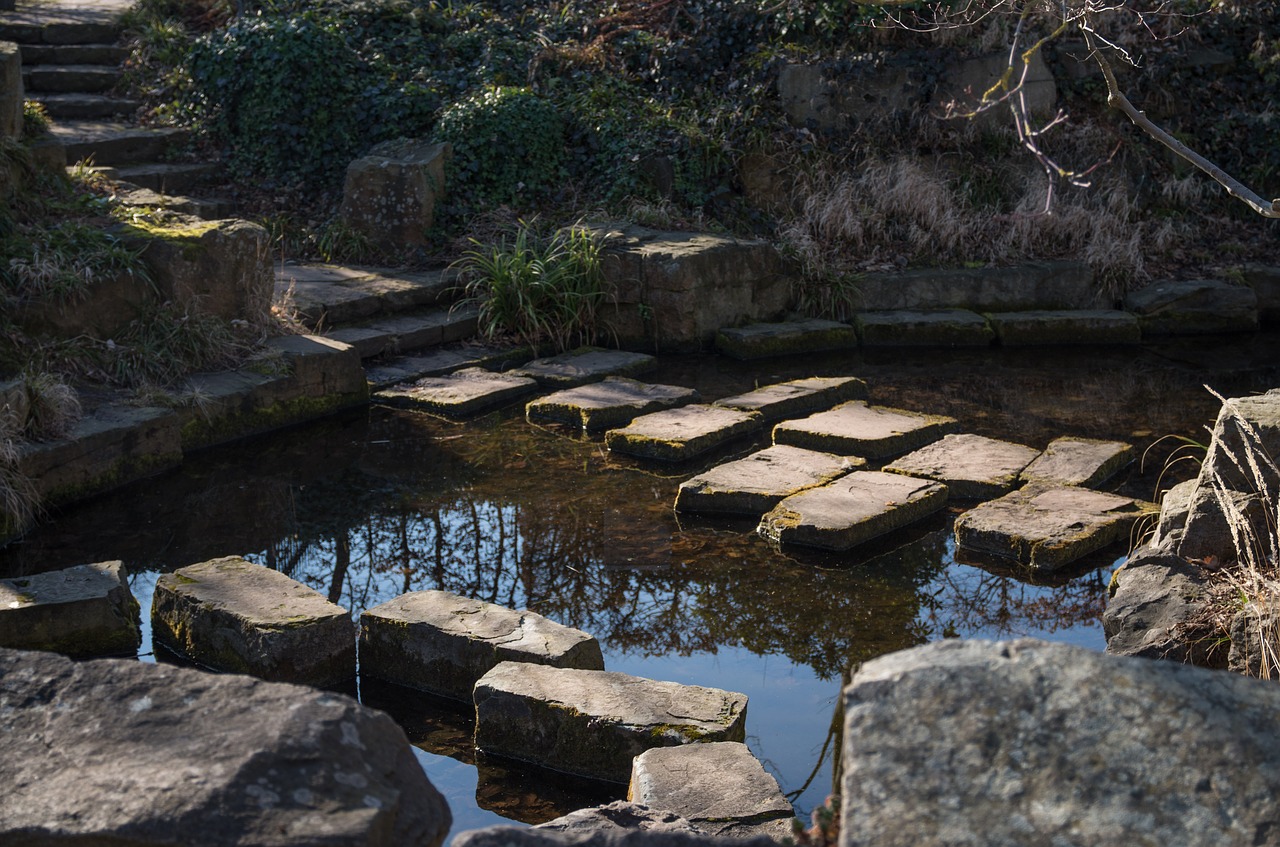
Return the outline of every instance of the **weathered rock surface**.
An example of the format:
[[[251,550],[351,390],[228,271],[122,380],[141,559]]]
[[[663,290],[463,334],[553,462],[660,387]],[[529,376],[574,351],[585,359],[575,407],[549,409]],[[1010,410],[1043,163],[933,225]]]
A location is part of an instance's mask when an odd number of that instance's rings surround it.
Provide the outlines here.
[[[524,828],[509,826],[497,826],[460,833],[452,840],[453,847],[776,847],[776,841],[759,836],[750,838],[714,837],[697,832],[655,827],[632,828],[624,824],[580,830],[576,829],[562,831],[543,826]]]
[[[495,373],[479,368],[466,368],[444,376],[422,378],[413,384],[380,391],[374,395],[375,399],[387,405],[406,407],[452,417],[468,417],[512,403],[536,391],[539,384],[531,378]]]
[[[1127,312],[1116,310],[1072,310],[1054,311],[1042,310],[1017,312],[989,313],[987,316],[1000,344],[1007,346],[1040,345],[1109,344],[1137,344],[1143,340],[1138,318]]]
[[[632,758],[649,748],[699,742],[744,740],[747,696],[734,692],[648,679],[613,672],[556,668],[504,661],[478,681],[475,688],[476,719],[475,744],[483,751],[594,779],[626,784],[630,778]]]
[[[402,138],[380,143],[347,167],[340,216],[352,228],[370,237],[375,243],[392,248],[425,244],[427,231],[434,225],[436,207],[445,194],[445,166],[451,154],[451,145]]]
[[[627,800],[654,808],[670,810],[706,832],[717,835],[765,834],[780,837],[791,834],[792,806],[782,793],[775,778],[764,769],[745,744],[737,742],[719,742],[648,750],[634,758]]]
[[[822,319],[804,319],[777,323],[755,323],[743,327],[721,329],[716,335],[716,349],[723,354],[739,360],[752,360],[776,356],[850,349],[858,347],[857,331],[850,325]]]
[[[858,280],[859,308],[868,311],[964,309],[978,312],[1020,311],[1038,309],[1068,310],[1102,308],[1103,300],[1087,263],[1072,261],[1028,262],[1006,268],[931,268],[898,272],[865,274]]]
[[[672,811],[652,808],[642,804],[619,800],[602,806],[580,809],[542,824],[535,825],[534,829],[559,833],[574,837],[606,837],[610,834],[618,835],[630,831],[642,831],[656,833],[675,833],[702,834],[702,830]]]
[[[730,440],[752,433],[761,427],[760,416],[755,413],[703,404],[693,404],[674,409],[655,412],[635,418],[625,427],[606,432],[606,445],[610,451],[652,460],[671,462],[686,461],[723,445]]]
[[[1178,484],[1166,491],[1160,502],[1160,513],[1156,528],[1148,545],[1172,551],[1177,550],[1183,534],[1190,509],[1191,500],[1197,488],[1197,480],[1193,479]]]
[[[804,490],[829,483],[865,464],[865,460],[828,454],[785,445],[775,445],[738,460],[720,465],[680,484],[675,503],[676,510],[682,512],[759,517],[785,498]]]
[[[595,431],[624,426],[638,416],[695,402],[701,397],[696,390],[677,386],[648,384],[624,377],[609,377],[601,381],[560,391],[532,401],[526,407],[526,417],[531,422],[547,422],[578,426],[587,431]]]
[[[442,591],[430,590],[407,593],[366,611],[360,617],[360,673],[470,703],[475,682],[503,661],[529,662],[561,667],[601,670],[605,668],[598,640],[586,633],[528,611],[517,611]]]
[[[863,665],[846,689],[841,843],[843,847],[930,847],[962,844],[995,847],[1070,844],[1175,844],[1200,847],[1273,843],[1277,832],[1273,796],[1280,790],[1280,757],[1273,719],[1280,707],[1280,689],[1237,676],[1171,663],[1111,657],[1067,645],[1024,640],[1006,643],[945,641],[878,658]]]
[[[279,572],[235,557],[225,557],[182,568],[158,578],[153,596],[152,625],[156,642],[198,663],[218,670],[249,674],[266,679],[323,686],[339,684],[356,676],[355,628],[346,610],[330,602],[317,592]]]
[[[1206,579],[1199,566],[1156,548],[1144,548],[1135,552],[1114,576],[1109,600],[1102,621],[1107,640],[1106,652],[1117,655],[1165,659],[1207,667],[1226,667],[1228,651],[1218,634],[1209,631],[1208,622],[1202,619],[1207,604]]]
[[[1125,300],[1125,308],[1137,314],[1144,335],[1182,335],[1253,331],[1258,327],[1257,294],[1248,285],[1237,285],[1221,280],[1171,280],[1156,282],[1129,294]]]
[[[0,138],[18,139],[22,134],[23,120],[24,89],[22,75],[22,55],[18,45],[10,41],[0,41]]]
[[[1022,471],[1021,477],[1024,481],[1052,483],[1090,487],[1104,482],[1133,459],[1133,449],[1130,445],[1120,442],[1070,437],[1064,437],[1053,440],[1041,455]]]
[[[838,551],[844,551],[881,535],[909,525],[942,508],[947,500],[947,487],[934,482],[881,472],[856,471],[826,485],[806,490],[784,499],[762,517],[757,532],[775,543],[800,545]]]
[[[457,283],[456,275],[447,270],[406,271],[389,269],[320,264],[299,264],[288,262],[275,265],[274,291],[277,298],[291,301],[301,321],[313,329],[323,326],[346,325],[358,321],[412,309],[446,304],[449,292]]]
[[[348,845],[364,847],[438,847],[452,823],[446,801],[427,780],[400,728],[387,715],[364,707],[349,698],[299,687],[127,660],[72,661],[53,654],[0,650],[0,772],[5,773],[5,790],[0,795],[0,841],[8,847],[99,844],[126,847],[177,844],[205,847],[241,845]]]
[[[125,580],[122,561],[115,561],[81,565],[24,577],[0,580],[0,646],[17,649],[53,651],[75,657],[132,655],[141,644],[139,607]]]
[[[611,376],[622,377],[634,377],[653,369],[657,364],[656,358],[646,354],[617,350],[608,350],[597,348],[583,348],[552,357],[537,359],[513,371],[512,375],[529,377],[550,388],[571,388],[599,381]]]
[[[866,400],[867,388],[865,381],[854,377],[810,377],[773,384],[746,393],[716,400],[713,405],[721,406],[759,413],[766,424],[826,410],[839,403],[852,400]]]
[[[863,312],[857,316],[855,323],[864,346],[989,346],[995,337],[995,333],[984,316],[967,310],[950,309],[933,311],[907,311]]]
[[[865,401],[851,401],[824,412],[820,412],[803,419],[783,422],[774,428],[773,439],[776,444],[784,444],[841,455],[855,455],[868,458],[882,458],[917,449],[936,440],[954,429],[956,422],[954,418],[868,405]]]
[[[1138,518],[1153,511],[1154,507],[1126,497],[1067,486],[1032,484],[996,500],[981,504],[957,517],[955,526],[956,540],[959,547],[978,555],[1018,561],[1036,571],[1053,571],[1105,546],[1128,538],[1131,527]]]
[[[940,440],[896,460],[885,467],[885,471],[934,480],[945,484],[952,498],[980,499],[1001,496],[1019,485],[1019,473],[1039,455],[1040,451],[1026,446],[970,434],[949,434]]]

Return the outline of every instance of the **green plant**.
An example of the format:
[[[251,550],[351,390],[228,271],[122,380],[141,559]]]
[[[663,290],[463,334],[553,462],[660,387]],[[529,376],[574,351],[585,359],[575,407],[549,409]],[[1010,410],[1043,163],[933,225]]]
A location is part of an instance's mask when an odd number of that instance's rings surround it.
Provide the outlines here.
[[[44,105],[38,101],[24,100],[23,107],[23,125],[22,136],[27,137],[33,137],[41,135],[49,131],[50,125],[50,118]]]
[[[67,435],[71,428],[82,417],[82,407],[76,390],[60,375],[47,372],[35,372],[24,377],[29,407],[26,424],[22,431],[27,437],[36,439],[59,438]]]
[[[320,256],[327,262],[349,262],[360,263],[372,261],[380,252],[367,234],[352,227],[342,217],[335,217],[326,224],[319,234],[316,243]]]

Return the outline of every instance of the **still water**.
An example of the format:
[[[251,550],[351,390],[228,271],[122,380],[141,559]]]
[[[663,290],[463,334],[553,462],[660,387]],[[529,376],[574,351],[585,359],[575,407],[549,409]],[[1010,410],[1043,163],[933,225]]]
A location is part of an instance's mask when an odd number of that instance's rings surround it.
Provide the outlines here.
[[[1101,614],[1111,571],[1125,550],[1109,549],[1047,585],[1027,583],[1015,569],[958,563],[950,529],[961,502],[924,524],[840,556],[773,549],[746,523],[684,519],[671,510],[678,483],[708,466],[762,446],[744,442],[693,466],[653,467],[614,458],[595,440],[529,425],[514,411],[464,424],[375,407],[193,456],[182,468],[66,510],[21,542],[0,550],[0,575],[13,576],[100,560],[123,559],[145,613],[159,573],[233,553],[283,571],[350,609],[354,614],[409,590],[442,589],[515,608],[527,608],[599,637],[609,670],[739,691],[749,695],[748,744],[805,816],[830,793],[838,744],[837,695],[852,666],[883,653],[946,637],[1037,636],[1102,649]],[[693,386],[707,401],[796,376],[857,375],[867,380],[874,403],[958,417],[962,430],[1041,447],[1061,434],[1126,440],[1149,453],[1108,487],[1147,499],[1195,471],[1190,461],[1165,467],[1178,435],[1204,441],[1218,406],[1205,384],[1229,397],[1280,386],[1279,338],[1260,336],[1242,341],[1208,341],[1116,350],[911,351],[807,357],[744,365],[711,355],[664,358],[650,381]],[[418,748],[424,768],[454,810],[454,832],[494,823],[535,822],[622,796],[619,790],[516,769],[473,753],[467,713],[367,682],[361,698],[395,715]]]

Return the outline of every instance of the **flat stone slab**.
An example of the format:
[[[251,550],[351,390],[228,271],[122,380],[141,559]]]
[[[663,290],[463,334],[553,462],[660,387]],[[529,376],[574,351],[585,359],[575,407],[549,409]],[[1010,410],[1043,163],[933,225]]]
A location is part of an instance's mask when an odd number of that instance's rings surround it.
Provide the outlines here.
[[[695,404],[651,413],[635,418],[626,427],[607,431],[606,444],[610,451],[652,460],[672,462],[684,461],[706,453],[735,438],[754,432],[762,426],[760,416],[755,413],[702,404]]]
[[[945,482],[952,498],[983,499],[1001,496],[1020,484],[1019,473],[1040,455],[1040,451],[1030,447],[971,434],[948,434],[938,441],[898,459],[885,467],[884,471]]]
[[[785,419],[824,411],[841,402],[868,399],[866,381],[853,377],[810,377],[770,385],[746,393],[716,400],[713,405],[760,413],[765,423],[774,423]]]
[[[744,741],[747,695],[718,689],[648,679],[614,672],[557,668],[505,661],[481,678],[475,686],[476,721],[475,744],[481,750],[557,770],[599,780],[625,784],[630,780],[632,759],[646,749],[698,742]]]
[[[1082,488],[1036,483],[963,513],[956,520],[955,531],[958,547],[981,555],[1017,561],[1035,571],[1046,572],[1057,570],[1086,555],[1115,542],[1127,539],[1131,528],[1137,519],[1154,511],[1154,506],[1129,498]]]
[[[1155,282],[1126,296],[1124,307],[1138,316],[1143,334],[1149,336],[1203,334],[1255,331],[1258,325],[1257,295],[1253,288],[1214,279],[1172,280]]]
[[[851,401],[824,412],[820,412],[803,419],[783,422],[774,428],[773,441],[777,444],[784,444],[841,455],[855,455],[867,458],[881,458],[900,454],[923,447],[951,431],[958,423],[952,418],[868,405],[865,401]]]
[[[849,349],[856,349],[858,342],[857,331],[850,325],[822,319],[810,319],[778,323],[759,323],[737,328],[721,329],[716,336],[716,349],[723,354],[739,360],[752,360],[776,356]]]
[[[804,490],[829,483],[865,464],[865,460],[854,457],[845,457],[784,445],[775,445],[741,459],[720,465],[682,483],[679,487],[674,508],[680,512],[758,517],[771,509],[783,499]]]
[[[1142,330],[1136,317],[1128,312],[1116,310],[1073,310],[1069,311],[1033,311],[993,313],[987,315],[1000,344],[1007,346],[1039,345],[1108,344],[1136,344],[1142,341]]]
[[[456,280],[449,271],[407,272],[375,267],[355,267],[321,264],[277,264],[275,270],[275,290],[277,299],[292,290],[293,302],[305,324],[313,328],[323,324],[330,327],[415,308],[432,306],[444,302]]]
[[[941,509],[947,501],[947,487],[935,482],[881,472],[855,471],[829,484],[801,492],[784,499],[762,517],[757,532],[775,543],[799,545],[837,551],[845,551],[881,535],[909,525]]]
[[[1133,460],[1134,451],[1131,445],[1121,442],[1069,437],[1062,437],[1051,442],[1041,456],[1025,468],[1021,474],[1023,481],[1053,483],[1086,487],[1094,486],[1104,482]]]
[[[909,311],[863,312],[856,317],[855,324],[864,346],[947,346],[980,347],[990,346],[995,337],[995,332],[984,317],[974,312],[961,309],[930,311]]]
[[[122,562],[114,561],[74,566],[70,568],[22,577],[0,580],[0,646],[15,649],[52,651],[74,657],[104,656],[134,654],[141,643],[139,606],[125,581]]]
[[[411,385],[386,389],[376,392],[373,396],[376,401],[387,405],[414,409],[455,418],[468,417],[513,403],[538,390],[538,383],[531,378],[495,373],[479,368],[466,368],[444,376],[423,378]]]
[[[402,595],[362,613],[360,620],[360,673],[471,704],[475,682],[503,661],[510,661],[603,671],[604,663],[598,640],[580,630],[564,626],[532,612],[518,611],[442,591],[426,590]]]
[[[658,364],[656,358],[650,355],[625,351],[585,348],[550,357],[537,359],[512,372],[516,375],[530,377],[547,387],[560,389],[576,387],[599,381],[611,376],[624,377],[634,377],[651,370]]]
[[[226,557],[188,566],[158,577],[151,612],[154,637],[158,643],[198,663],[217,670],[248,674],[270,680],[324,686],[343,682],[355,676],[355,630],[347,610],[330,602],[317,592],[279,572],[236,557]]]
[[[421,351],[412,355],[385,358],[375,363],[365,362],[365,372],[369,385],[376,390],[390,387],[428,377],[441,376],[467,367],[502,368],[528,361],[528,348],[473,344],[469,343],[462,346]]]
[[[547,422],[578,426],[587,431],[595,431],[624,426],[638,416],[695,402],[701,398],[696,390],[677,386],[648,384],[624,377],[607,377],[601,381],[563,390],[532,401],[526,407],[526,418],[531,422]],[[525,369],[513,373],[525,374]]]
[[[717,742],[647,750],[634,758],[627,797],[630,802],[675,813],[705,832],[712,835],[755,834],[759,825],[782,820],[789,826],[794,812],[774,777],[766,771],[745,744],[737,742]]]

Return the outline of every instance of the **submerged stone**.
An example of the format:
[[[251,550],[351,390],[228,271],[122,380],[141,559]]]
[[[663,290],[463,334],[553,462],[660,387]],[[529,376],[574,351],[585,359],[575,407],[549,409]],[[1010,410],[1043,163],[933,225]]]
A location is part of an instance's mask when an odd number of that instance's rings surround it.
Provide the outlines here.
[[[836,551],[844,551],[884,534],[909,525],[942,508],[947,500],[947,487],[934,482],[881,472],[856,471],[831,483],[787,497],[761,518],[758,533],[776,543],[801,545]]]
[[[702,404],[696,404],[652,413],[635,418],[625,427],[608,431],[605,436],[608,450],[646,459],[674,462],[684,461],[712,450],[735,438],[754,432],[761,427],[760,416],[754,413]]]
[[[589,778],[623,784],[629,782],[633,757],[648,749],[696,742],[744,740],[747,699],[743,694],[705,687],[654,680],[613,672],[556,668],[504,661],[477,682],[474,692],[476,711],[475,743],[479,750]]]
[[[952,498],[980,499],[1001,496],[1019,484],[1019,473],[1041,452],[1026,446],[970,434],[952,434],[944,436],[941,440],[896,460],[883,469],[888,472],[945,482]]]
[[[859,314],[855,322],[864,346],[951,346],[988,347],[996,336],[986,318],[974,312],[960,309],[951,310],[866,312]]]
[[[1070,310],[1066,311],[1034,311],[991,313],[987,315],[1000,343],[1005,346],[1088,344],[1136,344],[1142,341],[1142,332],[1137,318],[1127,312],[1116,310]]]
[[[647,750],[634,758],[628,792],[628,801],[673,812],[708,834],[717,835],[741,835],[764,834],[779,837],[791,835],[792,806],[783,794],[775,778],[766,771],[745,744],[737,742],[718,742],[705,744]]]
[[[549,388],[563,389],[589,384],[612,376],[625,377],[634,377],[653,369],[657,364],[655,357],[646,354],[617,350],[608,350],[597,348],[583,348],[552,357],[537,359],[511,372],[512,375],[530,377]]]
[[[865,381],[854,377],[811,377],[769,385],[747,393],[717,400],[713,405],[759,413],[765,423],[772,423],[789,418],[826,410],[839,403],[851,400],[866,400],[867,388]]]
[[[1054,571],[1096,550],[1129,537],[1130,529],[1138,518],[1151,513],[1155,507],[1133,499],[1076,487],[1036,483],[968,511],[958,517],[955,524],[956,541],[959,547],[977,554],[1018,561],[1036,571]]]
[[[141,643],[139,607],[124,577],[122,561],[87,564],[23,577],[0,580],[0,646],[18,649],[51,651],[74,657],[86,657],[134,654]]]
[[[808,319],[779,323],[758,323],[739,328],[721,329],[716,336],[716,348],[723,354],[739,360],[751,360],[775,356],[852,349],[856,349],[858,342],[856,330],[848,324],[819,319]]]
[[[360,619],[360,664],[361,674],[470,703],[475,682],[502,661],[528,662],[563,667],[604,670],[604,663],[598,641],[590,635],[528,611],[518,611],[442,591],[428,590],[405,594],[364,612]]]
[[[783,445],[775,445],[738,460],[717,466],[680,484],[674,508],[681,512],[759,517],[783,499],[806,489],[826,484],[865,464],[865,460],[854,457],[844,457]]]
[[[249,674],[270,680],[323,686],[339,684],[356,676],[355,629],[347,611],[308,587],[275,570],[232,556],[192,565],[158,577],[153,597],[152,622],[155,641],[195,662],[217,670]]]
[[[1024,481],[1052,483],[1087,487],[1102,484],[1133,459],[1133,448],[1127,443],[1071,437],[1063,437],[1050,442],[1043,454],[1024,469],[1021,475]]]
[[[625,425],[638,416],[665,409],[678,407],[698,401],[699,395],[696,390],[677,386],[648,384],[622,377],[608,377],[599,382],[563,390],[530,402],[526,407],[526,417],[531,422],[547,422],[578,426],[587,431],[597,431]]]
[[[451,417],[468,417],[512,403],[536,391],[539,384],[532,378],[496,373],[480,368],[466,368],[444,376],[423,378],[408,386],[400,386],[375,392],[374,399],[387,405],[410,408]]]
[[[842,455],[855,455],[867,458],[884,458],[920,448],[954,429],[957,421],[953,418],[869,405],[864,401],[852,401],[802,419],[783,422],[774,428],[773,439],[775,444],[784,444]]]

